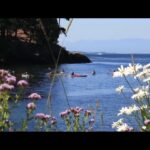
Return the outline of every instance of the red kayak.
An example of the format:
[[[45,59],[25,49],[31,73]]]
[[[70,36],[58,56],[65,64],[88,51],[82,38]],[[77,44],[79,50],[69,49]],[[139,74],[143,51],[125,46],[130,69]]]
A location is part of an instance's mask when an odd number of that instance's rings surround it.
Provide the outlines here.
[[[70,76],[74,77],[87,77],[87,75],[75,74]]]

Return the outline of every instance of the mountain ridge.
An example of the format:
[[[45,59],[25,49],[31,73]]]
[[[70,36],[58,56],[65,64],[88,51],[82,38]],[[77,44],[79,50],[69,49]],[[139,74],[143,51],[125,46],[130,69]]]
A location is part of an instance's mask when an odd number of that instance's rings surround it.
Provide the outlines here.
[[[150,53],[150,39],[144,39],[137,38],[133,39],[127,39],[103,40],[85,40],[73,42],[67,41],[64,44],[64,46],[71,50],[71,49],[82,52],[89,52],[87,51],[93,52],[97,52],[114,53],[142,53]]]

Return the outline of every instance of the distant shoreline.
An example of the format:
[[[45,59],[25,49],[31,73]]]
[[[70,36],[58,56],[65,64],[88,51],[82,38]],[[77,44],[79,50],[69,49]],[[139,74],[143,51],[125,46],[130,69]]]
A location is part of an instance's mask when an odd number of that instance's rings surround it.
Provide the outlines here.
[[[100,52],[81,52],[79,53],[88,54],[93,54],[106,55],[112,55],[110,54],[115,55],[150,55],[150,53],[114,53]],[[99,54],[100,53],[102,54]]]

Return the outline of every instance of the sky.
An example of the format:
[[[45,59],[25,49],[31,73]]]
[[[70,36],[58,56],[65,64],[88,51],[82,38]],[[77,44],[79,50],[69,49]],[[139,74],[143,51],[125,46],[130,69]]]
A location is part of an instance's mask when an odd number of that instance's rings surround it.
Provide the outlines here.
[[[73,21],[67,36],[61,35],[59,39],[60,43],[61,45],[61,43],[68,48],[70,48],[71,43],[75,45],[76,43],[76,47],[80,47],[84,46],[81,44],[84,44],[89,41],[115,41],[115,42],[121,40],[132,40],[130,41],[137,39],[146,40],[150,40],[150,20],[149,18],[145,19],[144,18],[140,19],[136,19],[132,18],[128,19],[112,19],[114,18],[108,19],[110,18],[104,19],[98,18],[94,19],[90,18],[87,19],[83,18],[77,19],[79,18],[75,18]],[[64,19],[61,19],[61,26],[65,27],[67,26],[69,22]],[[141,52],[148,52],[148,48],[149,48],[150,50],[150,44],[146,49]],[[101,48],[99,44],[97,47],[97,51],[100,50],[101,52]],[[130,49],[130,44],[132,44],[131,49],[133,45],[131,41],[128,46]],[[104,47],[103,51],[109,51],[107,50]],[[91,50],[93,45],[90,45]],[[141,51],[140,50],[137,49],[137,52]],[[113,43],[112,45],[112,50],[113,48]],[[81,47],[81,51],[83,50]]]

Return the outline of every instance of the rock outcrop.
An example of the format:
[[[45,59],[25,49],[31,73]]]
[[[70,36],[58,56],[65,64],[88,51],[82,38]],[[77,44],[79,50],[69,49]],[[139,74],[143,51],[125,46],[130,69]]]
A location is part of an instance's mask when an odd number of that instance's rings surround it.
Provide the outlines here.
[[[30,43],[22,42],[17,39],[1,39],[0,37],[0,64],[53,64],[53,59],[51,54],[47,46],[44,47],[44,46],[36,44]],[[73,53],[68,51],[64,48],[60,46],[57,44],[51,44],[52,51],[54,55],[55,59],[55,62],[58,58],[58,54],[60,53],[59,61],[58,62],[59,64],[68,63],[87,63],[91,62],[85,55],[78,53]],[[61,49],[61,53],[60,51]]]
[[[59,63],[87,63],[91,62],[87,57],[79,53],[72,53],[68,51],[64,48],[59,45],[58,46],[58,41],[59,35],[63,33],[62,31],[62,27],[59,26],[56,18],[50,18],[52,19],[46,18],[42,19],[43,24],[48,37],[49,37],[49,43],[50,47],[49,48],[45,37],[39,25],[35,18],[26,19],[11,19],[3,20],[5,19],[0,19],[0,63],[3,64],[11,63],[16,64],[16,63],[25,64],[52,64],[54,63],[54,59],[52,54],[54,54],[55,59],[57,59],[60,51],[61,49],[61,54],[59,59]]]

